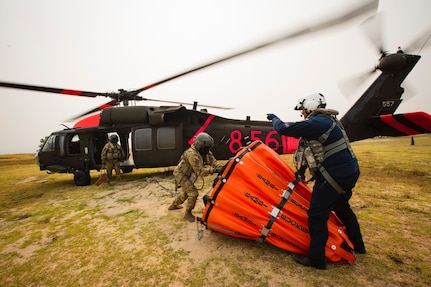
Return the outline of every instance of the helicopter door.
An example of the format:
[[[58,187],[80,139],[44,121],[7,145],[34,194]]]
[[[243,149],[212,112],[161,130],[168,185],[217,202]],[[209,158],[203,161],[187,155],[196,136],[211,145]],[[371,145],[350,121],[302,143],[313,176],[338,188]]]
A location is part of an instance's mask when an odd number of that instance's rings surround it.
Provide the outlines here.
[[[78,134],[73,133],[69,133],[64,135],[60,135],[59,140],[59,156],[60,154],[59,161],[61,162],[66,166],[75,170],[85,170],[89,161],[88,148],[88,144],[83,144],[82,140]]]
[[[140,127],[132,129],[132,145],[134,162],[136,167],[153,167],[172,166],[177,164],[183,151],[183,145],[182,124],[175,126],[145,127]]]

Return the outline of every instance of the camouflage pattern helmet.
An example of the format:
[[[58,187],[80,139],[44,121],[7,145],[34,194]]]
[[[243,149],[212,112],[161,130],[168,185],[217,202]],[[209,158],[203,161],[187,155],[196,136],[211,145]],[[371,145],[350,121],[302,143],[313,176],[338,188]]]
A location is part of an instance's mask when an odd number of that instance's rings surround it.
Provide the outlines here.
[[[115,134],[113,134],[109,136],[109,141],[114,144],[116,144],[118,141],[118,136]]]
[[[199,151],[203,151],[204,149],[208,149],[208,150],[214,146],[214,141],[213,139],[208,133],[202,132],[195,137],[193,146]]]

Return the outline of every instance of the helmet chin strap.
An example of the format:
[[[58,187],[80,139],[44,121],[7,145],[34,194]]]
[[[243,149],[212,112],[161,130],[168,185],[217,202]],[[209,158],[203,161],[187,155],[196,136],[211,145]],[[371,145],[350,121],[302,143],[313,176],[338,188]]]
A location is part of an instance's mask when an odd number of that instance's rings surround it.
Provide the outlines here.
[[[204,156],[208,154],[210,149],[210,147],[205,147],[200,150],[199,151],[202,156]]]

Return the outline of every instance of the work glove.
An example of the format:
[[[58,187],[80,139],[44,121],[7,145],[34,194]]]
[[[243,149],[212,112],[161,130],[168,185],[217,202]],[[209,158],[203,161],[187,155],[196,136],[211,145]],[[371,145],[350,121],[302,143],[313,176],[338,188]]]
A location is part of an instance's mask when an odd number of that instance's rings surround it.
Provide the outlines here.
[[[223,166],[218,166],[214,168],[214,173],[219,173],[223,170]]]
[[[268,114],[267,115],[267,119],[271,121],[275,118],[278,117],[274,114],[270,113]]]

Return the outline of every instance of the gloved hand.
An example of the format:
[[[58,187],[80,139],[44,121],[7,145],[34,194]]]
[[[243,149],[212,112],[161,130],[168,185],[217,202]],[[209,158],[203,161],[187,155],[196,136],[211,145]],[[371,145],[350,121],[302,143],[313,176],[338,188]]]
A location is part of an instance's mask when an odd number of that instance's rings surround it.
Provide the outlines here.
[[[278,117],[274,114],[270,113],[268,114],[267,115],[267,119],[271,121],[275,118]]]
[[[223,170],[223,166],[218,166],[214,168],[214,173],[219,173]]]

